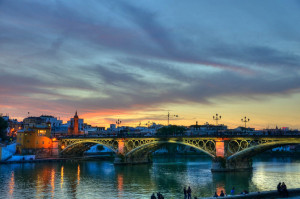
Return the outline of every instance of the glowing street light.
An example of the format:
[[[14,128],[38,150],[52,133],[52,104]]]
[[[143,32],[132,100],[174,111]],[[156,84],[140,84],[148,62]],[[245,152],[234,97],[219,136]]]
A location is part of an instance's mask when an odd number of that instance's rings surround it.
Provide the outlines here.
[[[218,120],[221,120],[221,115],[220,117],[217,113],[216,116],[213,116],[213,120],[217,121],[216,122],[216,126],[218,126]]]
[[[245,116],[245,117],[240,120],[245,123],[245,129],[246,127],[246,123],[250,121],[250,119]]]

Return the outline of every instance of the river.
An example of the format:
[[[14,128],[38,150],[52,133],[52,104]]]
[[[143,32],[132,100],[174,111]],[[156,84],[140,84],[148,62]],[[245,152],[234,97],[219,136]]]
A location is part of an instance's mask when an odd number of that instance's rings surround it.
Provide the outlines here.
[[[258,191],[274,190],[280,181],[286,183],[288,188],[300,188],[300,159],[287,157],[259,158],[255,158],[253,162],[254,168],[252,172],[222,173],[211,173],[210,169],[211,165],[211,160],[206,157],[197,157],[180,157],[174,158],[158,157],[154,158],[154,163],[147,165],[123,166],[114,166],[112,161],[75,161],[44,163],[10,164],[4,165],[0,165],[0,198],[57,198],[61,199],[68,198],[77,198],[81,199],[86,198],[113,199],[138,199],[149,198],[153,192],[160,192],[164,195],[166,199],[175,199],[182,198],[182,191],[184,186],[191,186],[193,192],[192,196],[203,197],[209,197],[213,195],[215,191],[219,192],[224,189],[228,194],[234,185],[236,192],[240,192],[245,189],[251,192]]]

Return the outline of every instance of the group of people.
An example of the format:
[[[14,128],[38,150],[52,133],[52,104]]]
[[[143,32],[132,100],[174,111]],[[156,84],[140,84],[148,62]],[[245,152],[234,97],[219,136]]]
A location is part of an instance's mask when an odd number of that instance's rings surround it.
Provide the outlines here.
[[[279,182],[279,184],[277,186],[277,190],[280,196],[283,197],[288,197],[289,194],[288,193],[287,187],[284,182]],[[185,186],[183,192],[184,194],[184,199],[192,199],[192,191],[190,187],[190,185],[187,190]],[[159,192],[158,192],[156,197],[154,193],[152,194],[151,199],[164,199],[163,195]],[[214,195],[213,197],[224,197],[228,195],[225,192],[225,190],[221,190],[221,192],[219,196],[216,191]],[[233,187],[230,192],[230,195],[234,195],[235,193],[235,187]],[[242,195],[247,194],[249,194],[250,193],[246,190],[242,191],[244,192],[241,192]],[[194,199],[197,199],[197,197],[194,197]]]
[[[284,182],[281,183],[280,181],[279,184],[277,186],[277,190],[280,196],[283,197],[288,197],[289,194],[288,193],[287,187]]]
[[[213,197],[223,197],[227,196],[223,190],[222,189],[220,195],[216,194],[218,193],[216,191]]]
[[[225,193],[225,190],[221,190],[221,192],[219,196],[216,191],[214,195],[213,197],[224,197],[228,195]],[[232,196],[235,195],[235,187],[233,187],[230,192],[231,197]],[[242,193],[241,191],[241,195],[247,194],[250,193],[246,190],[245,189]]]
[[[192,191],[190,187],[190,185],[187,190],[185,186],[183,191],[184,193],[184,199],[192,199],[191,196]]]
[[[164,197],[159,191],[157,194],[157,198],[154,193],[152,194],[151,199],[164,199]]]

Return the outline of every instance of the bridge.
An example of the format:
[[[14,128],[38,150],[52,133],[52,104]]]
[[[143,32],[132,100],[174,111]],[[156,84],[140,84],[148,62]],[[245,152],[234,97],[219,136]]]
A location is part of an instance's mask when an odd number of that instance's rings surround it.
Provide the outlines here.
[[[212,171],[239,171],[252,169],[252,157],[267,150],[281,146],[295,144],[300,144],[300,137],[295,135],[293,136],[230,136],[223,137],[217,136],[201,136],[193,137],[189,136],[171,137],[93,137],[63,137],[59,139],[60,156],[69,157],[81,155],[93,145],[98,144],[105,146],[110,149],[115,153],[115,164],[130,164],[147,163],[151,162],[151,154],[162,146],[162,144],[171,143],[189,146],[206,154],[212,158]]]

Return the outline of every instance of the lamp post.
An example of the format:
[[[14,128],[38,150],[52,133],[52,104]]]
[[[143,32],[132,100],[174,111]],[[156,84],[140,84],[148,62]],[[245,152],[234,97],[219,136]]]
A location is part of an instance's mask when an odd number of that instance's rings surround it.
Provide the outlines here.
[[[151,122],[149,121],[144,125],[147,125],[148,129],[149,129]]]
[[[169,125],[170,113],[168,111],[168,127]],[[173,115],[174,117],[178,117],[178,115]]]
[[[240,120],[245,123],[245,129],[246,127],[246,123],[250,121],[250,119],[245,116],[245,117]]]
[[[121,125],[121,120],[118,119],[116,122],[118,130],[118,133],[120,133],[119,126],[120,123]]]
[[[216,126],[218,126],[218,120],[221,120],[221,115],[220,117],[217,113],[214,117],[213,115],[213,120],[217,121],[216,122]]]

